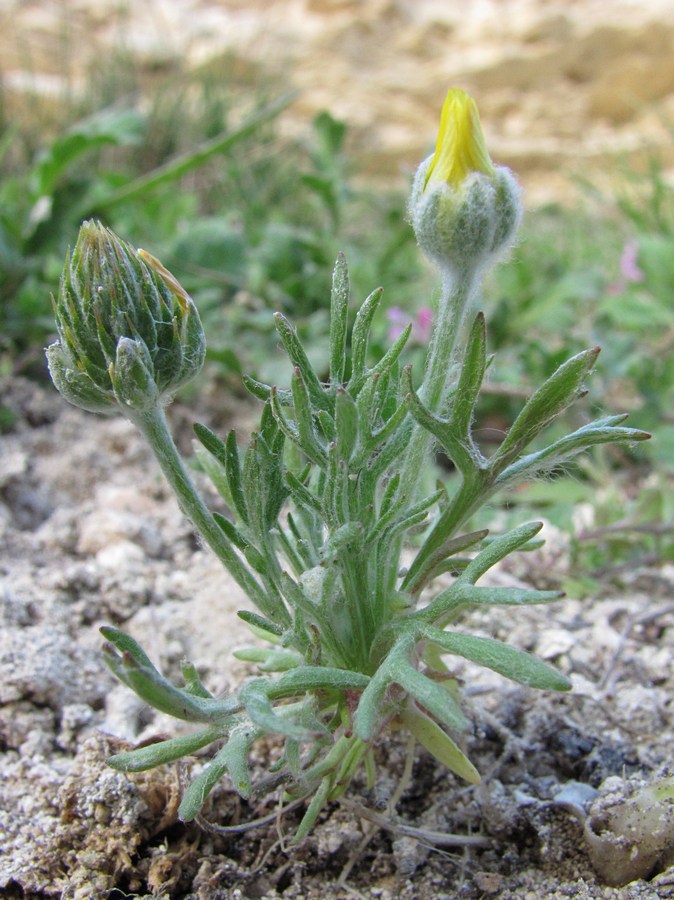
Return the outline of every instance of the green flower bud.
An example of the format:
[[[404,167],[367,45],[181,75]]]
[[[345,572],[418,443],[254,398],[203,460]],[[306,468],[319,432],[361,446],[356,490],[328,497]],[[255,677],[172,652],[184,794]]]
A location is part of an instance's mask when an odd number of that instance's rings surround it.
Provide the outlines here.
[[[74,251],[64,266],[57,299],[54,303],[58,338],[46,351],[50,374],[57,389],[73,404],[93,412],[113,412],[118,405],[137,410],[147,410],[169,400],[175,391],[201,371],[205,354],[205,341],[202,327],[194,304],[175,278],[150,254],[134,248],[98,223],[91,221],[82,225]]]
[[[410,218],[419,244],[426,254],[443,270],[462,275],[473,273],[495,259],[511,245],[521,216],[520,188],[507,168],[493,166],[486,148],[475,101],[460,89],[453,89],[448,92],[443,109],[435,153],[421,164],[416,174],[409,205]]]

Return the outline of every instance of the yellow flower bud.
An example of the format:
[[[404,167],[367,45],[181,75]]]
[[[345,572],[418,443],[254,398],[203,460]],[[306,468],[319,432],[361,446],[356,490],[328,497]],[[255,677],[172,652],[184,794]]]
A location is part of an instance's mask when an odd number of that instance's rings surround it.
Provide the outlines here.
[[[493,166],[487,150],[475,101],[461,89],[450,89],[445,99],[435,153],[420,164],[412,189],[409,206],[410,220],[421,248],[445,273],[467,276],[480,270],[492,262],[511,245],[521,216],[520,191],[515,179],[506,168]]]
[[[476,101],[463,90],[455,88],[448,91],[442,110],[440,125],[435,151],[426,175],[425,188],[430,181],[443,182],[457,188],[471,172],[480,172],[486,175],[494,175],[495,171],[487,150]]]

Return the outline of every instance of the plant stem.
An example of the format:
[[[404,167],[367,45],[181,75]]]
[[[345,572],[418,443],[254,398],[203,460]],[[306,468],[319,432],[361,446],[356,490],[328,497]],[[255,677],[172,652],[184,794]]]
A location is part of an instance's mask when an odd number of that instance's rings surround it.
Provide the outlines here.
[[[461,340],[466,310],[474,293],[477,280],[474,273],[468,272],[452,277],[445,275],[435,323],[426,360],[424,381],[419,391],[420,398],[431,412],[437,414],[442,405],[453,365],[458,364],[464,345]],[[410,506],[414,502],[433,438],[431,434],[415,422],[401,473],[399,495],[404,495]]]
[[[148,442],[166,478],[177,497],[181,509],[204,540],[222,562],[240,587],[260,609],[268,614],[273,611],[269,599],[261,586],[251,574],[234,550],[201,498],[193,484],[175,445],[167,423],[163,408],[156,407],[147,411],[125,410],[127,417],[141,432]]]

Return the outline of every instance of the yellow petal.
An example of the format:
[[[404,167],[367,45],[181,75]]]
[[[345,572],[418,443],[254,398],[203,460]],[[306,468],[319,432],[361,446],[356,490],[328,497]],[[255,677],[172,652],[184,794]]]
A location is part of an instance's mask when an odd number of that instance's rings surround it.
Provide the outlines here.
[[[487,150],[480,122],[479,113],[474,99],[461,89],[450,89],[444,102],[435,152],[426,176],[426,186],[430,181],[447,183],[453,187],[458,187],[471,172],[480,172],[487,175],[494,175],[494,168]]]

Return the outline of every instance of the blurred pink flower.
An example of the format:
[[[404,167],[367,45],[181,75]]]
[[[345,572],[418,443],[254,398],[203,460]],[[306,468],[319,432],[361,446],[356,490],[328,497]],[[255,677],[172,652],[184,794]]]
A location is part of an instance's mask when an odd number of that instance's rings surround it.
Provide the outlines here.
[[[643,282],[645,277],[643,271],[638,264],[638,247],[637,243],[634,239],[630,239],[625,242],[621,256],[619,265],[620,271],[619,277],[608,287],[608,292],[613,295],[619,294],[626,290],[629,284]]]
[[[412,323],[411,342],[424,345],[428,343],[431,337],[433,318],[433,310],[428,307],[422,307],[417,313]],[[396,306],[387,310],[387,318],[391,324],[388,333],[388,341],[395,341],[400,335],[410,321],[410,315],[401,308]]]
[[[417,314],[416,321],[413,327],[413,335],[416,328],[416,336],[419,343],[425,344],[429,342],[431,337],[433,322],[433,310],[429,307],[422,307]]]

